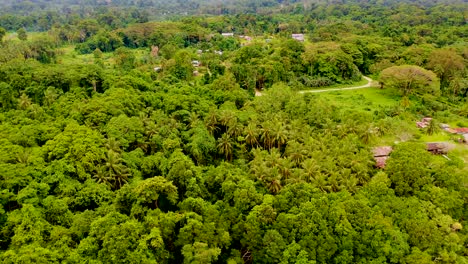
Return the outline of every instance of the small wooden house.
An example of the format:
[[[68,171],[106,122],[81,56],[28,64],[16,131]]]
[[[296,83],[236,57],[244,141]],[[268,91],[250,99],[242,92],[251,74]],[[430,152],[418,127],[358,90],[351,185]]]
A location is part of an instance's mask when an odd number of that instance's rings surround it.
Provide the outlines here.
[[[387,159],[388,159],[390,154],[393,150],[394,149],[390,146],[384,146],[380,147],[376,147],[372,150],[374,159],[375,159],[377,168],[384,168],[386,164]]]
[[[449,146],[445,143],[441,142],[434,142],[430,143],[426,143],[426,149],[433,154],[439,154],[439,155],[448,153]]]
[[[292,34],[292,38],[299,41],[304,42],[305,39],[304,34]]]

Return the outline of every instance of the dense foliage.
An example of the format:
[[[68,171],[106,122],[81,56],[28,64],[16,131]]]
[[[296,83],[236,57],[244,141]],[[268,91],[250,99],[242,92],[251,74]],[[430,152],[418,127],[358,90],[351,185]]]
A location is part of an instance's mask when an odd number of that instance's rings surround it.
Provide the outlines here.
[[[462,125],[468,123],[468,58],[466,17],[459,10],[467,10],[467,4],[452,2],[449,6],[436,1],[432,3],[353,1],[348,4],[337,4],[284,1],[282,8],[277,1],[225,1],[231,13],[259,8],[259,14],[180,18],[163,22],[146,22],[144,8],[165,1],[112,1],[111,8],[102,1],[70,1],[58,1],[69,5],[48,5],[57,1],[17,2],[5,0],[0,20],[0,58],[0,259],[2,263],[449,263],[467,263],[467,166],[463,156],[450,153],[445,157],[429,154],[413,122],[423,116],[433,116],[439,120],[457,120]],[[358,109],[328,101],[315,94],[301,94],[296,91],[322,86],[351,84],[360,81],[362,74],[373,75],[399,104],[391,108],[376,102]],[[376,168],[371,149],[375,143],[398,140],[384,170]],[[192,1],[193,9],[205,13],[215,13],[210,1]],[[304,32],[307,42],[292,40],[290,33]],[[253,39],[221,36],[222,32],[250,35]],[[53,9],[71,8],[68,16],[57,15]],[[88,16],[78,17],[74,11],[79,5]],[[432,135],[438,127],[434,120],[426,131]],[[165,8],[183,6],[184,1]],[[353,104],[360,104],[362,98],[356,97]],[[263,91],[263,95],[254,97],[255,92]],[[94,6],[103,7],[87,13]],[[46,34],[31,31],[48,30]],[[132,16],[119,16],[119,11]]]

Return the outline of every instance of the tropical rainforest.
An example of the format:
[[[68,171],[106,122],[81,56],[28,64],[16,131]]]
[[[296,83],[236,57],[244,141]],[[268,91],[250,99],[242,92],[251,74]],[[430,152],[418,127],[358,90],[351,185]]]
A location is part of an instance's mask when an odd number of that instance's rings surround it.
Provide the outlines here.
[[[468,263],[468,134],[447,133],[449,127],[463,131],[468,125],[468,6],[465,1],[353,0],[320,1],[270,0],[173,1],[159,0],[46,0],[24,1],[3,0],[0,4],[0,262],[5,263],[320,263]],[[384,166],[377,166],[372,149],[383,145],[393,148]],[[438,141],[451,147],[440,156],[427,151],[427,143]],[[428,126],[418,128],[415,122],[430,116]]]

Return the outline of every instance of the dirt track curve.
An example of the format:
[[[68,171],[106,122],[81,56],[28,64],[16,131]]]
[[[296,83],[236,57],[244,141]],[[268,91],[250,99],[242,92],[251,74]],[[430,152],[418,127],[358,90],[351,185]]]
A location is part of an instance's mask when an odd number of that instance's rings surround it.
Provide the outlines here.
[[[368,83],[367,84],[359,86],[354,86],[339,88],[319,89],[317,89],[300,91],[298,92],[302,94],[307,93],[317,93],[334,91],[349,90],[359,89],[371,87],[372,85],[373,80],[371,78],[364,76],[362,77],[368,81]],[[263,95],[261,91],[256,90],[255,92],[255,96],[261,96]]]

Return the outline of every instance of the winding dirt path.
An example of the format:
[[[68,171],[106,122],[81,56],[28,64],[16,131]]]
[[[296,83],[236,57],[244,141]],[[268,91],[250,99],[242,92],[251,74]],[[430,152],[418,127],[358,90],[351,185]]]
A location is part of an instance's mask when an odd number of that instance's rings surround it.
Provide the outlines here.
[[[358,86],[354,86],[339,88],[319,89],[317,89],[300,91],[298,92],[302,94],[307,93],[317,93],[333,91],[350,90],[366,88],[371,87],[374,80],[371,79],[371,78],[364,76],[362,77],[368,81],[368,83],[367,84]],[[255,92],[255,96],[261,96],[263,95],[261,91],[257,90]]]

